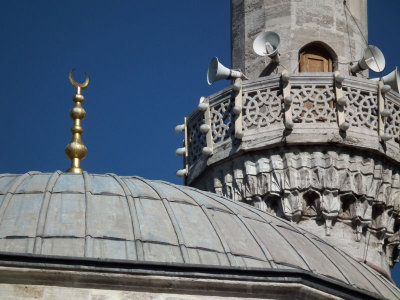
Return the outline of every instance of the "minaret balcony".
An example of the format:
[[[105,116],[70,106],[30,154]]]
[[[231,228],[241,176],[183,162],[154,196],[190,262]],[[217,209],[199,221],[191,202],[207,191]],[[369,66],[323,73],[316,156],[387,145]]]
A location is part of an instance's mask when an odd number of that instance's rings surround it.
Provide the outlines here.
[[[187,183],[193,182],[208,166],[244,152],[294,145],[315,145],[334,144],[376,152],[396,162],[400,162],[400,94],[392,90],[382,94],[381,105],[379,101],[379,93],[378,81],[352,76],[345,76],[340,88],[342,92],[342,98],[338,100],[334,73],[299,73],[289,74],[290,86],[292,129],[285,125],[285,112],[287,105],[283,95],[283,84],[280,74],[242,82],[242,110],[241,119],[243,135],[241,139],[235,138],[235,121],[238,115],[234,113],[235,101],[235,93],[231,86],[206,98],[210,111],[213,155],[204,155],[202,149],[207,146],[206,137],[200,128],[204,123],[204,112],[198,109],[187,118],[188,142],[188,164],[189,168]],[[341,108],[346,125],[341,126],[339,115]]]
[[[369,261],[387,271],[397,261],[400,239],[400,95],[378,81],[326,72],[322,73],[302,73],[270,76],[246,81],[239,88],[236,84],[204,99],[197,109],[187,119],[186,128],[188,152],[186,159],[188,170],[186,184],[256,206],[260,209],[297,223],[357,258]],[[368,253],[364,253],[366,243],[370,245]]]

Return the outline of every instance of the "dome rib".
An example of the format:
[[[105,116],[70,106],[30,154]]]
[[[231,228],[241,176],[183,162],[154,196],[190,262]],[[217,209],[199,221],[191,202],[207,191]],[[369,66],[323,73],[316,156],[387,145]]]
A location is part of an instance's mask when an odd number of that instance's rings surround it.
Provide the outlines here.
[[[175,231],[175,233],[178,239],[179,247],[181,252],[182,258],[185,263],[189,263],[189,255],[188,251],[186,247],[185,240],[182,232],[180,228],[179,227],[178,223],[171,207],[169,201],[162,191],[159,190],[152,185],[149,181],[142,178],[138,178],[136,179],[140,180],[146,184],[154,190],[159,196],[166,210]]]
[[[347,258],[347,254],[344,253],[340,250],[335,248],[330,245],[327,246],[331,248],[338,253],[349,263],[359,270],[361,274],[376,290],[380,290],[365,274],[358,269],[355,264],[358,266],[360,266],[373,276],[371,270],[361,263],[352,259]],[[302,234],[305,238],[311,242],[324,256],[332,262],[332,263],[338,270],[350,285],[356,285],[350,281],[348,277],[344,273],[328,256],[325,252],[312,241],[307,235],[308,234]],[[282,233],[278,230],[274,224],[269,224],[273,229],[280,234],[282,238],[286,240],[287,242],[305,262],[309,268],[313,273],[319,273],[314,270],[312,270],[309,264],[302,254],[296,250],[293,246]],[[268,222],[255,208],[251,207],[251,210],[267,222]],[[244,206],[245,205],[239,202],[234,202],[234,205]],[[297,231],[291,224],[282,220],[278,221],[284,221],[288,225]],[[379,280],[382,281],[381,276],[378,276]],[[390,288],[391,294],[395,293]],[[277,218],[277,217],[272,215],[272,217]],[[217,198],[216,201],[220,202]],[[388,285],[385,283],[386,287]],[[205,193],[200,191],[198,192]],[[234,209],[233,207],[230,209]],[[396,294],[393,295],[397,296]]]
[[[297,250],[287,239],[275,226],[275,225],[270,223],[269,225],[282,237],[303,260],[308,267],[311,272],[318,273],[311,266],[310,264],[304,256],[298,251]],[[343,273],[333,261],[318,247],[304,234],[302,235],[321,252],[323,256],[327,258],[335,267],[342,275],[346,280],[347,282],[348,280],[346,277]],[[268,223],[268,219],[267,221],[262,215],[255,211],[252,211],[255,213],[264,220]],[[242,206],[242,204],[236,203],[235,204]],[[218,199],[214,199],[219,202],[221,201]],[[295,229],[290,225],[295,231],[299,230]]]
[[[140,230],[140,226],[138,222],[138,220],[136,208],[133,195],[132,194],[130,190],[127,186],[125,182],[118,176],[110,173],[109,175],[111,176],[119,183],[125,194],[125,195],[129,209],[130,216],[131,220],[132,229],[134,236],[135,245],[136,251],[136,255],[139,261],[140,260],[144,260],[144,254],[141,237],[142,237]]]
[[[92,188],[91,179],[88,173],[89,172],[84,171],[83,173],[84,189],[84,195],[85,195],[84,199],[85,221],[84,219],[85,226],[84,224],[85,229],[84,238],[84,257],[88,257],[88,251],[89,253],[88,244],[89,246],[88,239],[89,234],[88,231],[88,201],[90,197],[91,199],[92,194],[92,192],[91,194]]]
[[[229,246],[217,224],[213,219],[208,210],[204,205],[199,203],[194,197],[192,197],[183,191],[182,189],[175,187],[176,188],[190,197],[198,204],[206,216],[219,240],[220,241],[223,248],[226,253],[226,256],[229,262],[230,266],[234,266],[236,264],[235,261],[234,255],[233,255]],[[170,186],[173,187],[173,185],[169,183],[166,182],[164,183]]]
[[[40,239],[43,238],[44,233],[44,229],[47,218],[49,203],[50,203],[51,193],[55,185],[55,184],[59,177],[62,172],[60,171],[55,171],[49,178],[44,192],[43,195],[42,201],[39,213],[39,216],[36,229],[36,237],[35,237],[33,249],[34,253],[40,253],[41,251],[42,250],[38,251],[38,247],[41,249]]]
[[[233,210],[226,205],[226,204],[216,200],[218,202],[222,205],[226,207],[228,209],[232,211],[232,212],[242,223],[254,239],[260,248],[262,252],[263,252],[266,259],[268,261],[272,268],[277,268],[277,266],[274,261],[271,254],[262,243],[254,231],[247,223],[238,211]],[[209,198],[211,198],[209,196],[204,193],[200,191],[195,191],[197,192]],[[183,190],[177,187],[175,187],[181,190]],[[193,199],[196,201],[194,198]]]
[[[280,231],[276,229],[274,225],[272,224],[267,220],[252,207],[251,211],[257,215],[265,221],[277,234],[283,238],[286,242],[300,258],[301,258],[308,268],[309,271],[312,271],[310,266],[307,261],[303,256],[302,254],[298,252],[294,246],[286,239],[284,235],[282,235]],[[210,197],[215,201],[222,204],[222,205],[227,206],[223,203],[216,197],[208,196]],[[239,212],[234,208],[233,204],[231,208],[229,209],[234,210],[237,215]],[[205,194],[203,195],[209,194],[208,192],[198,191],[200,193]],[[237,202],[233,203],[242,207],[242,203],[235,203]],[[247,207],[244,208],[248,209]]]
[[[349,279],[343,271],[341,267],[340,267],[319,247],[307,234],[303,234],[303,236],[319,250],[335,267],[341,274],[344,277],[348,284],[352,284]]]
[[[290,242],[281,232],[277,229],[275,224],[270,223],[271,228],[279,235],[280,235],[282,239],[286,241],[286,243],[290,245],[290,246],[303,261],[306,265],[308,268],[308,270],[314,273],[317,273],[311,266],[307,259],[304,256],[301,252],[297,251],[296,247],[291,243]],[[264,219],[262,215],[261,217]]]
[[[345,253],[338,249],[337,250],[338,252],[343,254],[348,262],[356,268],[361,274],[375,289],[375,290],[379,291],[385,295],[386,298],[388,296],[386,291],[388,288],[387,289],[383,289],[379,287],[376,286],[376,282],[375,285],[371,278],[370,278],[366,276],[365,272],[367,272],[373,276],[370,277],[374,278],[378,278],[378,281],[383,285],[387,287],[382,281],[381,279],[381,275],[380,274],[374,275],[374,273],[372,273],[370,268],[368,268],[362,263],[354,259],[352,259]],[[399,295],[394,294],[392,290],[390,289],[389,289],[391,293],[398,297]],[[364,269],[364,271],[361,271],[360,268]]]
[[[400,298],[398,294],[396,294],[396,290],[394,286],[389,283],[386,279],[385,277],[380,274],[378,274],[378,276],[381,282],[383,282],[383,283],[390,291],[395,297]]]
[[[225,207],[229,212],[229,214],[230,214],[236,217],[239,222],[243,225],[246,230],[247,234],[251,234],[249,235],[252,236],[252,239],[257,245],[263,253],[263,259],[261,260],[258,258],[251,256],[248,257],[251,259],[256,259],[260,261],[261,262],[262,261],[266,263],[271,267],[271,264],[268,259],[259,243],[257,241],[251,233],[248,227],[243,223],[238,215],[223,203],[220,204]],[[243,264],[247,266],[247,265],[246,261],[240,262],[237,260],[239,259],[238,255],[233,254],[231,248],[228,246],[230,258],[233,259],[229,262],[233,263],[233,266],[242,266]],[[192,196],[194,195],[190,195],[181,188],[177,187],[179,186],[174,186],[166,182],[160,181],[163,184],[171,186],[171,187],[180,191],[192,199],[198,205],[196,206],[200,206],[200,203]],[[214,230],[218,229],[219,235],[218,233],[218,237],[221,241],[221,238],[225,236],[224,235],[220,227],[217,222],[214,222],[210,225],[212,225]],[[210,198],[202,193],[198,192],[200,191],[194,191],[204,196],[205,197]],[[212,219],[211,215],[208,216]]]
[[[215,233],[218,237],[219,241],[220,241],[223,248],[226,253],[226,257],[231,267],[235,265],[235,260],[234,256],[231,251],[227,242],[223,237],[222,233],[213,219],[208,210],[204,205],[200,205],[201,208],[211,225],[212,226]]]
[[[145,260],[144,240],[143,235],[139,221],[138,210],[136,206],[136,200],[141,198],[140,193],[133,193],[140,190],[136,182],[141,177],[134,177],[124,178],[120,178],[124,185],[129,191],[129,194],[132,200],[132,205],[130,206],[133,211],[129,214],[133,217],[132,223],[134,226],[135,243],[137,251],[137,257],[140,262]],[[129,183],[129,185],[134,187],[133,191],[128,185],[127,180]],[[142,182],[147,185],[143,180]],[[149,188],[153,190],[150,186]]]
[[[5,212],[8,206],[10,201],[18,187],[23,181],[31,175],[35,174],[40,172],[33,172],[31,171],[19,176],[18,176],[14,179],[12,184],[6,193],[5,199],[3,201],[0,208],[0,224],[2,223]]]
[[[262,243],[259,238],[255,233],[254,231],[248,224],[240,214],[236,214],[236,215],[240,221],[241,221],[248,231],[252,236],[255,240],[260,248],[264,254],[266,259],[267,259],[270,264],[272,268],[277,268],[277,266],[274,261],[271,254],[270,253]]]
[[[302,234],[310,243],[314,245],[314,247],[318,249],[322,254],[325,257],[330,261],[346,280],[349,284],[350,282],[346,275],[345,274],[337,264],[335,264],[333,260],[317,245],[315,243],[312,239],[307,236],[307,234]],[[281,237],[287,241],[287,242],[296,252],[303,260],[309,268],[310,271],[315,272],[315,270],[313,270],[308,262],[304,256],[299,252],[296,249],[285,237],[273,224],[269,224]],[[263,216],[256,211],[254,209],[254,213],[255,213],[262,218],[267,222],[268,222]],[[242,203],[234,203],[241,206],[242,206]],[[290,223],[286,224],[288,225],[294,229]],[[279,220],[282,221],[284,220]]]

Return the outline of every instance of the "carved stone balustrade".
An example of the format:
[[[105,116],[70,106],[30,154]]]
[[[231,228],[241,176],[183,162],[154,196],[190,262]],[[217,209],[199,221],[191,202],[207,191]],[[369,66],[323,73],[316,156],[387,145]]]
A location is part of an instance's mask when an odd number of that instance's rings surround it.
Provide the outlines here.
[[[200,130],[200,126],[204,123],[204,117],[201,111],[196,110],[188,117],[189,151],[189,174],[186,182],[190,184],[203,172],[207,165],[211,165],[245,150],[245,152],[285,145],[314,144],[322,144],[331,143],[371,150],[396,161],[400,161],[399,133],[400,127],[400,97],[398,93],[391,91],[385,94],[385,108],[390,111],[389,117],[379,116],[378,97],[378,82],[370,80],[346,75],[342,85],[343,95],[347,102],[344,107],[345,119],[350,125],[346,133],[338,128],[334,77],[334,73],[301,73],[299,74],[290,74],[293,119],[294,125],[293,130],[286,130],[284,124],[284,104],[280,75],[265,77],[243,82],[243,96],[242,115],[244,136],[241,141],[234,138],[234,93],[230,87],[208,97],[211,113],[211,124],[214,143],[214,155],[210,157],[202,155],[202,148],[206,146],[205,139]],[[379,117],[382,120],[385,132],[393,138],[383,143],[379,135]]]
[[[214,144],[212,157],[203,155],[201,150],[206,144],[205,137],[199,129],[204,122],[204,113],[195,110],[188,118],[189,171],[186,180],[188,185],[215,192],[238,201],[246,202],[295,222],[335,244],[359,259],[367,260],[387,270],[397,258],[400,241],[399,233],[400,213],[400,131],[400,95],[393,91],[381,93],[378,82],[352,76],[345,76],[341,84],[336,83],[334,73],[302,73],[289,75],[290,97],[283,97],[284,84],[280,75],[276,75],[243,82],[242,97],[242,119],[243,139],[235,139],[235,94],[230,87],[207,98],[211,114],[211,127]],[[288,110],[293,124],[291,129],[287,127]],[[339,122],[346,122],[347,126],[341,127]]]

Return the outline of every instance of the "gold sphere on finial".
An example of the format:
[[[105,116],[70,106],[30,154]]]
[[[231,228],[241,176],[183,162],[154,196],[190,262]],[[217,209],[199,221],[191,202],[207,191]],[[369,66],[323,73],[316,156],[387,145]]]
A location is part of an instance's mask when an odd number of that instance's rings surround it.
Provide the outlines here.
[[[80,161],[86,157],[87,153],[87,148],[83,143],[81,137],[83,133],[83,129],[81,126],[81,121],[86,117],[86,113],[82,106],[85,96],[81,95],[81,91],[87,88],[89,84],[89,78],[86,72],[84,72],[86,78],[84,83],[78,83],[73,79],[72,72],[76,69],[72,69],[69,73],[69,80],[72,85],[76,88],[76,93],[73,98],[75,105],[70,112],[70,116],[74,121],[74,126],[71,128],[72,138],[71,142],[66,146],[65,152],[67,156],[71,161],[71,167],[65,172],[81,174],[83,171],[80,167]]]

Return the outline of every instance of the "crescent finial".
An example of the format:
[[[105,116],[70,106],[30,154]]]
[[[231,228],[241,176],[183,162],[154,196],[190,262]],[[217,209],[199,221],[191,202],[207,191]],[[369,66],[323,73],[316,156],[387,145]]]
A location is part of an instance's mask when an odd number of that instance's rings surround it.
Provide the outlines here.
[[[75,69],[74,67],[69,73],[69,80],[72,85],[78,89],[79,88],[83,90],[84,89],[88,87],[89,83],[89,78],[86,72],[84,72],[85,76],[86,77],[84,82],[82,83],[77,83],[74,79],[72,75],[72,73]]]

